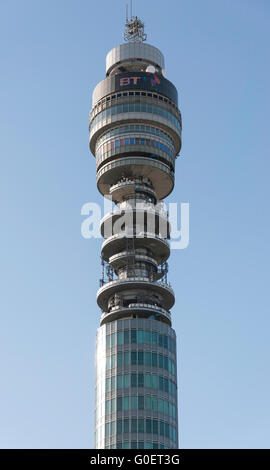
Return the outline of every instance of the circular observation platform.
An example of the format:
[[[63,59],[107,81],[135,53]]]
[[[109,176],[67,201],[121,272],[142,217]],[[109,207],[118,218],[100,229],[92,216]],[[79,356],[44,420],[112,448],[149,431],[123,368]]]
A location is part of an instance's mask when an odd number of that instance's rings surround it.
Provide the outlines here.
[[[122,209],[115,210],[107,214],[101,219],[100,226],[100,230],[102,237],[111,237],[114,233],[114,227],[117,222],[120,219],[124,217],[123,223],[127,223],[131,227],[137,223],[138,230],[141,231],[147,229],[149,226],[150,231],[158,235],[160,233],[163,238],[170,239],[170,224],[168,220],[168,215],[167,211],[161,211],[157,209],[147,207],[141,208]]]
[[[142,278],[136,277],[134,278],[130,278],[115,280],[107,283],[98,290],[97,295],[97,302],[99,306],[102,310],[106,311],[108,307],[108,301],[112,296],[120,291],[122,292],[126,291],[133,292],[143,291],[145,290],[148,294],[153,293],[161,296],[164,302],[165,310],[170,310],[174,304],[175,298],[173,290],[168,284],[161,282],[152,282],[147,278]]]
[[[100,321],[101,326],[106,323],[124,318],[134,318],[135,315],[137,319],[138,318],[154,318],[155,320],[162,321],[171,327],[171,316],[170,312],[160,307],[149,304],[131,304],[127,307],[116,307],[112,308],[110,312],[103,312]]]
[[[120,181],[110,187],[109,194],[114,202],[119,202],[125,197],[129,196],[134,195],[138,192],[144,193],[152,197],[156,203],[157,199],[155,191],[147,185],[135,181],[129,180],[123,180],[125,181]]]
[[[158,265],[162,264],[169,258],[170,252],[170,248],[169,244],[166,239],[164,239],[152,233],[142,232],[140,237],[140,233],[136,238],[126,236],[121,234],[117,234],[110,237],[103,242],[101,249],[102,258],[108,262],[110,257],[116,254],[127,250],[127,244],[130,239],[134,245],[134,249],[146,248],[151,255],[155,260]]]
[[[154,258],[149,256],[145,254],[140,254],[138,253],[134,250],[127,250],[116,254],[110,257],[108,261],[111,266],[112,266],[114,270],[117,270],[127,266],[135,262],[143,262],[149,264],[150,264],[154,267],[157,268],[158,265]]]
[[[97,185],[100,192],[103,196],[109,195],[111,186],[117,184],[122,177],[131,178],[137,178],[142,176],[151,179],[154,189],[158,199],[161,200],[168,196],[172,191],[174,187],[174,172],[170,170],[170,168],[162,162],[156,161],[148,157],[131,156],[133,157],[121,157],[102,166],[102,167],[97,173]]]

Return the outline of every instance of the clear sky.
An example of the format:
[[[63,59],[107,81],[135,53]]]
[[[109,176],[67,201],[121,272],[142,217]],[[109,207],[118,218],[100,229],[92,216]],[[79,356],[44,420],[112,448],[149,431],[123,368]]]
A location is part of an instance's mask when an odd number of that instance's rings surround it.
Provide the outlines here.
[[[110,49],[122,42],[126,1],[60,0],[2,0],[0,7],[0,125],[1,131],[0,148],[1,162],[0,185],[1,219],[0,244],[1,259],[0,332],[0,448],[92,448],[94,432],[94,342],[100,314],[95,301],[101,269],[99,256],[101,240],[84,240],[81,235],[81,206],[88,201],[103,202],[95,186],[95,162],[88,149],[88,118],[93,87],[105,77],[105,56]],[[169,201],[190,202],[190,246],[185,250],[171,252],[169,278],[176,292],[176,304],[172,311],[173,321],[178,337],[179,419],[180,443],[182,448],[270,447],[269,307],[269,71],[269,22],[270,4],[268,0],[185,0],[151,1],[134,0],[134,12],[145,21],[148,42],[160,48],[165,55],[167,76],[178,87],[180,108],[183,116],[183,149],[176,166],[176,187]]]

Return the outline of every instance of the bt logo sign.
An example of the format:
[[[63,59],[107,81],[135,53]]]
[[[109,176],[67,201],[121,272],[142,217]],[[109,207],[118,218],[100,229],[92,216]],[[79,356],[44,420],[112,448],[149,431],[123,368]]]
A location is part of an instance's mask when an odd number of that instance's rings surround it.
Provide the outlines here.
[[[160,85],[161,82],[159,77],[156,76],[158,75],[154,75],[150,76],[144,76],[142,77],[138,76],[124,77],[120,78],[120,86],[137,85],[140,80],[144,82],[148,82],[150,81],[151,86],[154,87],[157,85]]]

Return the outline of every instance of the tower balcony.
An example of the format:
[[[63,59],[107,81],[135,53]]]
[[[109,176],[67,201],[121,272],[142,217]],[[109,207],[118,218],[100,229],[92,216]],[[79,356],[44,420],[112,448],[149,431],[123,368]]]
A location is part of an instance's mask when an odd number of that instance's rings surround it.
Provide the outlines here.
[[[129,204],[125,205],[121,204],[121,207],[105,215],[100,222],[100,229],[102,237],[107,237],[113,234],[115,230],[114,229],[116,223],[120,218],[124,217],[126,222],[131,225],[131,228],[136,225],[138,230],[141,231],[151,227],[151,231],[157,234],[162,233],[163,238],[170,238],[170,225],[168,221],[168,212],[162,209],[156,208],[155,206],[147,204],[139,203],[136,208],[132,208]]]
[[[135,292],[146,291],[149,296],[151,292],[160,296],[163,300],[165,309],[170,310],[174,304],[175,300],[174,291],[169,285],[164,282],[150,282],[149,278],[143,278],[136,277],[132,278],[128,278],[115,280],[107,283],[100,288],[97,293],[97,302],[99,306],[103,311],[107,311],[109,299],[114,295],[120,292],[128,291]]]
[[[145,194],[149,194],[156,202],[156,194],[154,190],[147,185],[140,181],[132,180],[128,178],[122,178],[120,181],[110,187],[109,195],[111,196],[113,201],[118,202],[122,200],[123,198],[131,195],[135,195],[139,191]]]
[[[152,257],[145,254],[139,254],[137,251],[133,250],[128,250],[121,252],[114,255],[110,257],[108,261],[114,270],[117,270],[135,262],[142,262],[150,264],[155,268],[158,266],[156,260]]]
[[[119,181],[123,175],[132,178],[145,177],[151,179],[155,191],[158,199],[161,200],[168,196],[172,192],[174,185],[174,172],[162,161],[156,160],[149,155],[144,157],[133,155],[128,157],[124,156],[121,156],[117,159],[103,165],[97,172],[97,185],[100,192],[104,196],[109,195],[111,186]]]
[[[143,303],[132,303],[127,307],[117,306],[112,308],[110,312],[105,311],[101,316],[100,323],[101,326],[106,323],[117,320],[122,318],[133,317],[135,316],[139,318],[153,318],[157,320],[161,321],[171,326],[171,316],[170,312],[163,308],[149,304]]]
[[[167,240],[153,233],[145,232],[141,232],[135,237],[129,237],[124,234],[117,234],[110,237],[105,240],[102,245],[101,251],[103,259],[108,262],[110,257],[127,249],[128,242],[131,241],[134,245],[134,249],[147,249],[158,265],[164,263],[168,258],[170,254],[170,248],[169,244]]]

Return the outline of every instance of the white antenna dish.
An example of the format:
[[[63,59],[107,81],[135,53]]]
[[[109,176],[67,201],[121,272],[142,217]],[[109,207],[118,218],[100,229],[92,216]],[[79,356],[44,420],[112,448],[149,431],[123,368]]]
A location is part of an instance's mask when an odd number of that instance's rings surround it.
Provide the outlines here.
[[[152,73],[155,73],[156,70],[154,66],[153,65],[149,65],[148,67],[147,65],[146,72]]]
[[[166,73],[165,69],[162,69],[162,74],[165,79],[166,77]]]

